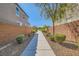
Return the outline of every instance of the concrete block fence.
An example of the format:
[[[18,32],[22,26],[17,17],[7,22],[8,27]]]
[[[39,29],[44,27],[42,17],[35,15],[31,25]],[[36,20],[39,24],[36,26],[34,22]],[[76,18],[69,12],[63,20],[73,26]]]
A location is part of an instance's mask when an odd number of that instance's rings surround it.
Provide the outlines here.
[[[26,27],[22,26],[22,27],[10,24],[8,24],[0,23],[0,44],[7,43],[10,41],[14,40],[18,34],[23,34],[21,33],[26,34],[32,33],[31,32],[31,31],[30,27]]]

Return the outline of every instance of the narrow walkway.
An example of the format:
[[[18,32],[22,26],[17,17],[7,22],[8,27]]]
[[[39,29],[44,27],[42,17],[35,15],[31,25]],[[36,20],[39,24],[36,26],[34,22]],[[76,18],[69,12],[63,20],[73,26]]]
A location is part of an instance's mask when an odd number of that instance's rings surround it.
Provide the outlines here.
[[[53,51],[49,45],[42,32],[40,31],[36,32],[38,33],[38,39],[37,48],[36,53],[37,51],[36,56],[55,56],[54,52]]]
[[[35,34],[33,38],[29,44],[25,49],[21,55],[22,56],[55,56],[54,52],[53,51],[49,45],[42,32],[40,31],[39,31],[36,33]]]

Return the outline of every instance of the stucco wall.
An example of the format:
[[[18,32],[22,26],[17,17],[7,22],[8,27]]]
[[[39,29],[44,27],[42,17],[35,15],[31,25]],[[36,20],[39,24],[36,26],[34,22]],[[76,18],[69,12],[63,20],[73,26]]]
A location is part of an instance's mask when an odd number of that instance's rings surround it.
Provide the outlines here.
[[[20,7],[19,10],[20,15],[18,17],[16,14],[16,7],[19,5],[12,3],[3,3],[1,4],[0,5],[0,22],[2,22],[12,24],[17,25],[17,22],[20,21],[23,23],[23,26],[26,22],[27,24],[27,20],[28,18],[26,14],[25,16],[25,12],[24,14],[23,9],[22,11]],[[25,17],[25,19],[22,18]]]
[[[8,3],[10,4],[7,3],[3,4],[5,3],[1,4],[0,5],[0,22],[3,22],[12,24],[16,24],[16,23],[19,18],[17,17],[16,16],[16,5],[14,4]]]

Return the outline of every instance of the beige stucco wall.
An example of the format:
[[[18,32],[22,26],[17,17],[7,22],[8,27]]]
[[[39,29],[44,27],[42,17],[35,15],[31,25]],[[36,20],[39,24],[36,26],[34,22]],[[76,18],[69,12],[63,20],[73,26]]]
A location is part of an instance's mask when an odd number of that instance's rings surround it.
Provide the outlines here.
[[[17,5],[13,3],[4,3],[0,4],[0,22],[2,22],[12,24],[16,24],[16,26],[18,21],[19,21],[23,23],[23,24],[27,23],[27,18],[28,18],[20,8],[19,7],[20,15],[21,16],[16,16],[16,7]],[[22,18],[25,17],[25,19]]]
[[[72,4],[76,6],[74,8],[73,6],[73,10],[69,9],[71,10],[67,10],[65,16],[62,20],[63,21],[58,22],[60,21],[56,21],[55,24],[56,25],[64,24],[68,23],[79,20],[79,12],[78,14],[79,10],[79,3],[76,5],[74,4],[76,3]],[[60,18],[60,20],[61,20],[61,19]]]
[[[17,17],[16,16],[16,5],[14,4],[10,4],[6,3],[4,4],[0,4],[0,22],[4,22],[12,24],[16,24],[16,23],[19,18]]]

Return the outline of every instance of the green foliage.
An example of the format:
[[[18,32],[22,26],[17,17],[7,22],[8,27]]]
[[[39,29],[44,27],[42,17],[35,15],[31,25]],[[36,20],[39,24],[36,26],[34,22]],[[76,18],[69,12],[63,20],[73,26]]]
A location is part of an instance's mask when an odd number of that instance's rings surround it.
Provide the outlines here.
[[[32,33],[35,33],[37,31],[34,29],[32,29]]]
[[[73,11],[72,11],[74,7],[75,7],[79,4],[75,4],[71,3],[72,4],[66,3],[54,3],[52,4],[48,3],[44,3],[42,4],[41,2],[40,4],[36,4],[36,6],[38,6],[41,10],[41,16],[45,17],[46,19],[51,18],[52,22],[54,22],[60,20],[61,20],[62,23],[62,20],[66,20],[63,18],[66,18],[66,13],[67,11],[71,11],[71,15]],[[53,24],[53,26],[54,26],[54,25]]]
[[[54,37],[54,41],[58,42],[59,43],[63,43],[61,42],[65,41],[66,37],[64,34],[56,34]]]
[[[48,30],[48,26],[44,25],[46,26],[44,26],[37,28],[43,32],[47,32]]]
[[[54,41],[54,36],[50,36],[49,39],[52,41]]]
[[[24,34],[21,34],[17,36],[16,40],[18,44],[21,44],[24,40],[24,36],[25,38]]]
[[[61,43],[64,41],[65,41],[66,37],[64,34],[57,34],[53,36],[52,34],[49,38],[49,39],[56,42]]]
[[[32,29],[32,33],[35,33],[37,31],[37,27],[34,26]]]
[[[47,32],[46,35],[47,36],[51,36],[51,33]]]

